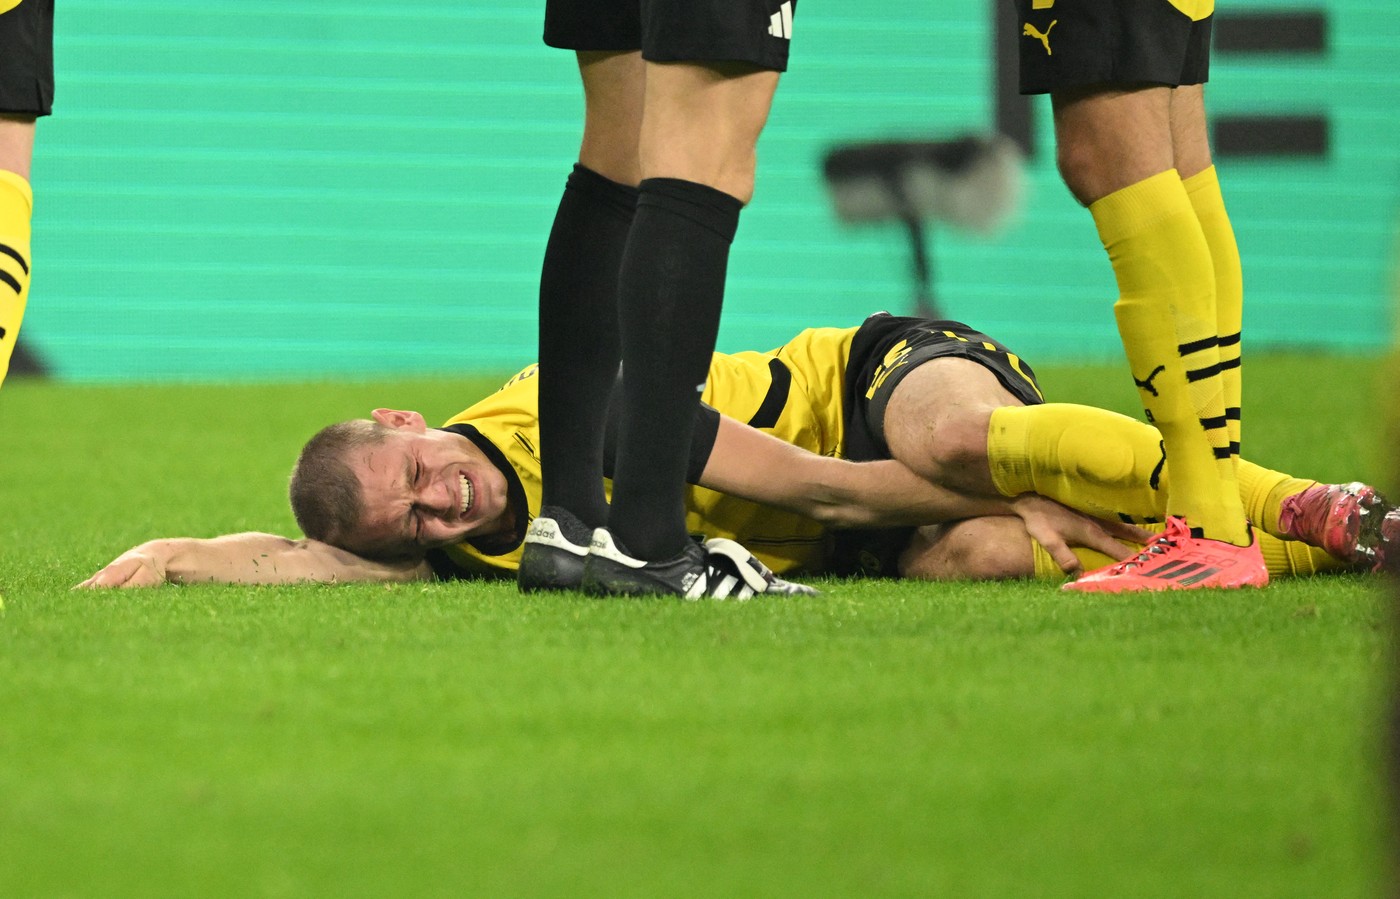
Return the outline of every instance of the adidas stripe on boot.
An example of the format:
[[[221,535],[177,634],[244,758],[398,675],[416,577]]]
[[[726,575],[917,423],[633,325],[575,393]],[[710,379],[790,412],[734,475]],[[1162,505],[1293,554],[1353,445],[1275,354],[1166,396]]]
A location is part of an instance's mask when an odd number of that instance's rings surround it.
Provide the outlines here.
[[[658,562],[649,562],[631,557],[618,545],[606,528],[599,528],[594,532],[583,574],[583,590],[596,595],[676,595],[691,599],[706,597],[744,600],[759,594],[816,595],[815,589],[780,579],[748,551],[735,541],[716,538],[703,543],[689,543],[676,557]]]

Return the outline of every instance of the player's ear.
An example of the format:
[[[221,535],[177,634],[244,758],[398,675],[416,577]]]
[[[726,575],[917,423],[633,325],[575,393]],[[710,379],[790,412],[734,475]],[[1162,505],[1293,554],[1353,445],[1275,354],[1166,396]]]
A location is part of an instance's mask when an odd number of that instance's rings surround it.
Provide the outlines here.
[[[406,429],[418,432],[426,432],[426,421],[421,414],[415,411],[396,410],[381,408],[373,411],[372,416],[375,421],[383,426],[395,429]]]

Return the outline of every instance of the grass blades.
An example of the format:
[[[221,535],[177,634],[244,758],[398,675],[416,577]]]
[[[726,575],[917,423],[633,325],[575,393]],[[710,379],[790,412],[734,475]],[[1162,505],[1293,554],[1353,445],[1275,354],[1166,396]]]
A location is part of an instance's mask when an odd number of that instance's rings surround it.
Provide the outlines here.
[[[389,404],[443,419],[492,386],[490,382],[234,387],[67,387],[13,382],[0,395],[0,510],[0,896],[58,896],[1371,896],[1386,874],[1379,726],[1390,657],[1386,593],[1362,576],[1279,582],[1264,591],[1108,598],[1062,595],[1048,585],[825,582],[819,599],[721,603],[521,596],[508,584],[454,584],[240,589],[209,586],[93,593],[68,588],[124,549],[149,537],[252,529],[291,533],[284,478],[300,442],[321,424]],[[1369,360],[1260,356],[1247,371],[1245,454],[1265,464],[1331,480],[1381,477],[1378,365]],[[1112,368],[1042,371],[1049,395],[1133,409]]]

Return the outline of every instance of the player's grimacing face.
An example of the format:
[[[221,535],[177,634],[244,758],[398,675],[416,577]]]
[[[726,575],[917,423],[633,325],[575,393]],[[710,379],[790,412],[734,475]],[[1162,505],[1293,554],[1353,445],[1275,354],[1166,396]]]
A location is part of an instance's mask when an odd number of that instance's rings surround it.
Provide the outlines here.
[[[472,536],[484,536],[507,529],[512,524],[505,477],[470,440],[453,433],[418,427],[411,423],[394,427],[384,440],[361,451],[352,463],[362,489],[362,513],[355,544],[374,549],[381,555],[420,555],[428,549],[454,544]]]

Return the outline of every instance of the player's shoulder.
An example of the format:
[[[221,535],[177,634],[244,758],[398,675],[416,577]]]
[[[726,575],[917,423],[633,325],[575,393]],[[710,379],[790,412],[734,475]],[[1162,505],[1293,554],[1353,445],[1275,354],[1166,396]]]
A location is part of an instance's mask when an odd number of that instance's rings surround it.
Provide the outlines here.
[[[539,368],[538,363],[532,363],[521,370],[507,380],[498,390],[497,392],[507,390],[520,384],[537,376]]]

